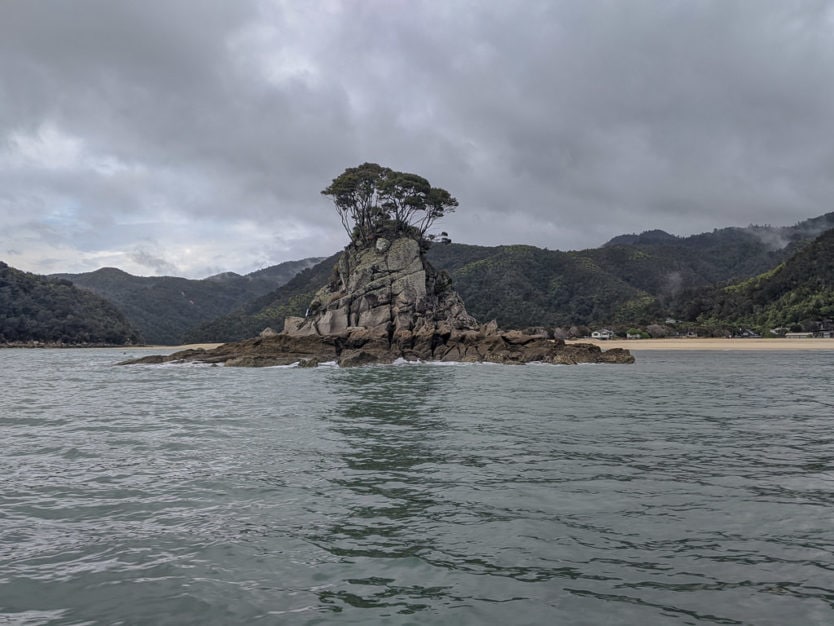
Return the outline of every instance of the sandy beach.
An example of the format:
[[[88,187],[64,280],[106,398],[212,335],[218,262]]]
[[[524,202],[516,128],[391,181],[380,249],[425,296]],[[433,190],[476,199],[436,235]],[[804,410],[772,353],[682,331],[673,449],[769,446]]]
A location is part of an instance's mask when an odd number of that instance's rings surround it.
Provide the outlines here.
[[[624,348],[634,352],[654,350],[686,350],[690,351],[701,350],[726,351],[819,350],[834,350],[834,339],[784,339],[778,338],[766,339],[685,338],[669,338],[665,339],[611,340],[600,341],[587,339],[572,341],[567,343],[592,343],[598,345],[603,349],[618,348]]]

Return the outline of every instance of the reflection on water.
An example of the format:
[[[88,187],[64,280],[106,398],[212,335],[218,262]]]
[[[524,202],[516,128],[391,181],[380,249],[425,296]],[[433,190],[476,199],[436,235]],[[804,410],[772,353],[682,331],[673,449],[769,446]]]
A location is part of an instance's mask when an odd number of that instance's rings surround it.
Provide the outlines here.
[[[402,366],[361,369],[112,368],[112,351],[1,351],[0,425],[0,624],[376,624],[834,624],[834,438],[831,434],[832,359],[824,354],[645,354],[629,367]]]
[[[432,536],[425,531],[427,521],[432,520],[432,510],[439,507],[435,482],[441,479],[433,469],[445,462],[437,439],[447,430],[444,415],[452,368],[426,367],[356,369],[339,372],[328,380],[328,390],[336,399],[334,413],[328,417],[332,429],[342,435],[349,446],[343,454],[345,470],[331,479],[340,494],[348,499],[346,515],[310,539],[344,560],[350,561],[357,558],[398,560],[406,565],[432,549]],[[402,614],[429,607],[425,600],[444,595],[448,587],[418,584],[403,587],[396,579],[379,576],[348,578],[345,589],[328,589],[320,593],[320,601],[337,609],[343,603],[357,607],[394,607]]]
[[[804,614],[810,624],[831,610],[834,585],[801,585],[775,580],[768,572],[777,565],[801,578],[832,572],[817,550],[831,552],[831,541],[819,541],[824,519],[806,520],[808,530],[774,535],[761,529],[783,527],[782,516],[809,515],[806,505],[834,503],[830,483],[823,489],[771,487],[767,478],[830,468],[802,460],[818,453],[783,433],[778,421],[761,419],[784,403],[762,398],[754,403],[739,401],[738,386],[750,384],[735,371],[732,379],[714,371],[708,387],[688,382],[676,391],[681,396],[711,393],[704,407],[668,402],[668,392],[652,389],[661,411],[651,415],[639,399],[620,396],[588,413],[587,372],[546,369],[526,370],[474,367],[450,369],[436,367],[384,368],[334,373],[327,386],[337,402],[328,422],[344,439],[344,470],[329,478],[342,496],[345,513],[312,538],[344,563],[374,574],[348,578],[320,593],[321,601],[334,607],[388,608],[399,613],[478,605],[486,598],[508,608],[491,613],[511,621],[520,607],[531,616],[560,615],[570,623],[582,623],[575,616],[598,611],[599,603],[615,606],[621,623],[675,620],[727,624],[739,623],[766,596],[774,624],[791,618],[790,597],[817,603]],[[642,380],[664,380],[665,364]],[[814,416],[821,396],[812,392]],[[822,448],[831,450],[831,441],[821,440]],[[619,384],[614,375],[605,382]]]

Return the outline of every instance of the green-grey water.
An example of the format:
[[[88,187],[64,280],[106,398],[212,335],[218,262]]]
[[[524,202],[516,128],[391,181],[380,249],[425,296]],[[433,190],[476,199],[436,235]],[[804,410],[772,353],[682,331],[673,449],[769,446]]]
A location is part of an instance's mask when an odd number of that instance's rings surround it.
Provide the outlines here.
[[[0,350],[0,624],[834,624],[834,446],[833,353],[644,352],[633,366],[410,365],[359,369],[244,369],[198,366],[111,366],[141,351],[83,350]]]

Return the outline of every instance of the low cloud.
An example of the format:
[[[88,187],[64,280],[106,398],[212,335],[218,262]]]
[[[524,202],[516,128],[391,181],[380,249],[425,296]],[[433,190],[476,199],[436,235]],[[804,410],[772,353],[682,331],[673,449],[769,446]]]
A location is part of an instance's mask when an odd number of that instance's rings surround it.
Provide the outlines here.
[[[144,250],[137,250],[126,255],[128,259],[139,266],[151,269],[157,274],[161,275],[165,274],[170,275],[177,275],[178,269],[176,266],[162,258],[151,254]]]
[[[671,3],[658,0],[600,3],[547,0],[469,3],[384,0],[289,3],[276,0],[151,0],[141,3],[88,0],[54,3],[12,1],[0,3],[0,247],[25,250],[15,261],[32,271],[43,270],[46,257],[63,261],[67,270],[104,252],[149,270],[201,276],[219,267],[245,273],[254,265],[329,254],[345,243],[339,220],[319,191],[345,168],[368,160],[421,174],[459,198],[460,210],[443,225],[455,241],[477,244],[529,243],[557,250],[597,246],[618,234],[659,228],[678,235],[753,223],[785,225],[826,212],[834,195],[834,80],[834,8],[831,3],[788,0]],[[142,247],[150,240],[162,247],[158,253]]]

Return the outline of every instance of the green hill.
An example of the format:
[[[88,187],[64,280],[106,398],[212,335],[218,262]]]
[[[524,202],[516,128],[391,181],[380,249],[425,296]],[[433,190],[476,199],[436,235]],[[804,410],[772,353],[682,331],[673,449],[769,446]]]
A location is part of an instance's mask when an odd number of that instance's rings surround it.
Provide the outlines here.
[[[771,329],[782,327],[809,331],[816,330],[821,324],[834,318],[834,228],[824,233],[789,259],[759,276],[722,288],[690,293],[686,301],[686,309],[682,311],[687,317],[706,325],[730,325],[754,328],[764,335]]]
[[[484,322],[495,318],[502,327],[553,326],[646,325],[672,316],[692,320],[691,303],[704,301],[704,290],[734,281],[748,279],[770,269],[792,256],[823,230],[834,227],[834,212],[788,227],[753,226],[746,228],[726,228],[689,237],[678,237],[659,231],[617,237],[601,248],[571,252],[551,251],[529,246],[475,246],[459,244],[436,244],[428,251],[428,260],[437,268],[448,272],[471,314]],[[302,315],[316,290],[328,281],[338,254],[298,275],[289,283],[226,316],[196,328],[185,337],[190,341],[227,341],[255,335],[267,326],[280,330],[286,315]]]
[[[602,268],[619,276],[634,286],[658,296],[672,296],[676,292],[687,288],[719,284],[751,277],[764,272],[790,257],[803,246],[823,232],[834,227],[834,212],[804,221],[790,227],[753,226],[745,228],[726,228],[687,237],[675,237],[661,231],[650,231],[637,235],[625,235],[613,239],[601,248],[577,253],[593,258]]]
[[[200,280],[194,280],[176,277],[138,277],[114,268],[103,268],[90,273],[76,274],[58,274],[54,276],[69,280],[77,286],[91,291],[107,299],[122,311],[148,343],[172,345],[181,343],[187,332],[197,325],[224,315],[283,284],[301,270],[321,261],[317,258],[288,262],[260,270],[244,276],[229,272]]]
[[[122,345],[140,342],[140,336],[120,311],[111,303],[99,296],[77,288],[69,280],[46,277],[20,271],[0,262],[0,343],[23,343],[36,342],[74,344],[109,344]]]
[[[428,253],[429,260],[437,268],[448,272],[471,314],[484,322],[495,318],[502,327],[523,327],[537,325],[567,325],[613,318],[645,316],[645,308],[652,303],[652,297],[599,269],[592,261],[563,252],[544,250],[530,246],[501,246],[496,248],[451,244],[434,246]],[[303,315],[315,292],[329,281],[338,258],[338,253],[315,267],[301,273],[284,286],[231,314],[197,328],[186,337],[189,342],[210,341],[229,341],[253,336],[268,326],[280,331],[287,315]]]
[[[279,331],[283,328],[284,317],[295,315],[303,315],[316,291],[329,281],[340,253],[331,256],[315,265],[300,272],[284,285],[269,293],[228,314],[197,327],[188,332],[183,340],[187,343],[227,341],[235,341],[255,336],[268,326]]]
[[[558,326],[595,323],[644,316],[652,300],[651,295],[603,269],[591,258],[576,254],[517,245],[491,248],[488,255],[462,263],[447,256],[428,254],[435,267],[448,271],[469,312],[481,321],[496,319],[501,327]],[[467,247],[450,244],[447,254],[456,252],[468,257]]]

